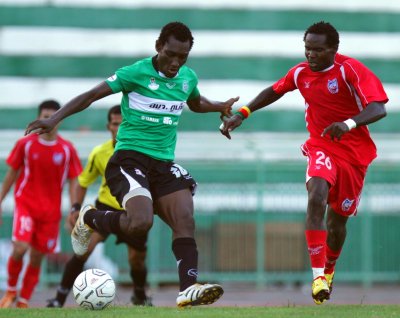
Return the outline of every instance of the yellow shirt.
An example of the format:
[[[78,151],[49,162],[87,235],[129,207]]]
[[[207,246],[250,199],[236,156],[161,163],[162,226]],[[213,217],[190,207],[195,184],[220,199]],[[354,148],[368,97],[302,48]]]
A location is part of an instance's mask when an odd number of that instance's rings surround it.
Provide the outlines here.
[[[106,183],[105,176],[105,172],[106,166],[108,162],[114,151],[113,141],[110,140],[106,142],[93,148],[89,156],[88,161],[84,169],[78,178],[79,183],[82,187],[87,188],[100,176],[102,178],[100,187],[98,193],[98,200],[102,203],[116,209],[122,210],[121,206],[120,206],[115,197],[111,195],[110,190]]]

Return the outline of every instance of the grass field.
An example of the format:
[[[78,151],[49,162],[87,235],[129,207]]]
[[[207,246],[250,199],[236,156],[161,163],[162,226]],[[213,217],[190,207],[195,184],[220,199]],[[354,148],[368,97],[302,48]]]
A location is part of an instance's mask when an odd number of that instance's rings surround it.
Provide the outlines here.
[[[308,318],[312,317],[331,318],[383,318],[400,317],[400,305],[324,305],[322,306],[275,307],[197,307],[184,309],[180,309],[167,307],[113,307],[100,311],[90,311],[79,308],[65,308],[61,309],[39,308],[35,308],[23,310],[19,309],[0,309],[0,317],[9,318],[49,318],[82,317],[89,318],[93,317],[122,318],[128,317],[171,318],[259,318],[267,317],[280,318]]]

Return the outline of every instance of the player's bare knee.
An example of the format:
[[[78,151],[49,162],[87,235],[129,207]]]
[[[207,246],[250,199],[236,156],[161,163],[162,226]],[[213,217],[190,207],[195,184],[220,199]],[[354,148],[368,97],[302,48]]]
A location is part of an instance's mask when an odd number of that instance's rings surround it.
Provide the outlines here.
[[[131,216],[129,217],[128,215],[129,224],[127,228],[128,235],[133,236],[141,236],[146,235],[151,228],[153,224],[153,218],[151,217],[147,217],[138,213],[135,217]]]
[[[335,240],[337,235],[337,234],[334,227],[332,227],[327,224],[327,229],[326,227],[328,237],[331,239]]]
[[[153,222],[153,207],[152,198],[150,192],[145,188],[140,187],[131,190],[130,192],[126,194],[123,200],[123,206],[127,212],[126,216],[127,220],[126,220],[125,224],[127,224],[126,229],[126,234],[134,237],[146,235],[152,226]]]
[[[313,191],[308,194],[308,204],[312,206],[326,207],[327,203],[327,197],[321,193],[317,191]]]
[[[327,233],[330,234],[334,234],[336,230],[335,222],[332,221],[332,219],[328,218],[326,222]]]
[[[132,236],[137,236],[145,234],[150,230],[151,226],[147,224],[136,224],[128,227],[127,235]]]
[[[344,235],[346,234],[346,227],[341,224],[335,223],[337,222],[328,221],[327,224],[327,235],[333,239],[339,239]]]
[[[28,249],[29,247],[26,243],[22,243],[18,242],[19,243],[14,243],[12,252],[12,256],[15,260],[19,260],[22,259],[22,258]]]

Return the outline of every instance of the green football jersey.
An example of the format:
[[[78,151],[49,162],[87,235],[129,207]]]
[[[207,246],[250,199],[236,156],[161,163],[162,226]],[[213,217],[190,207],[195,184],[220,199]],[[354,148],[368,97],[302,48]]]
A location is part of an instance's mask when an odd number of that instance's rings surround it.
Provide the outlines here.
[[[116,71],[115,75],[110,77],[106,81],[114,93],[122,92],[121,110],[122,114],[122,122],[118,131],[115,150],[135,150],[156,159],[169,161],[174,159],[177,136],[177,127],[181,113],[187,101],[200,96],[197,86],[198,78],[194,71],[185,65],[181,67],[178,74],[173,78],[166,77],[154,68],[151,57],[139,61],[129,66],[123,67]]]

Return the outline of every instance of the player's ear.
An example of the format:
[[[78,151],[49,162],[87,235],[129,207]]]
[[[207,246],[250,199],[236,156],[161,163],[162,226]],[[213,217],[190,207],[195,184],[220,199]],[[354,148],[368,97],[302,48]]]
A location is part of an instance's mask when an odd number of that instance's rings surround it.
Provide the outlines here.
[[[162,47],[162,45],[159,40],[156,40],[155,44],[155,48],[158,53],[161,51]]]

